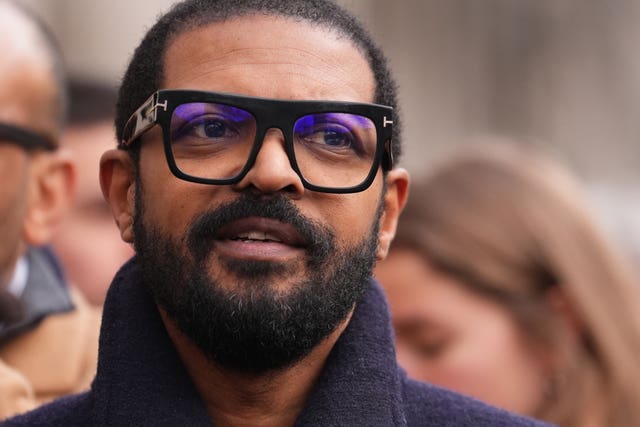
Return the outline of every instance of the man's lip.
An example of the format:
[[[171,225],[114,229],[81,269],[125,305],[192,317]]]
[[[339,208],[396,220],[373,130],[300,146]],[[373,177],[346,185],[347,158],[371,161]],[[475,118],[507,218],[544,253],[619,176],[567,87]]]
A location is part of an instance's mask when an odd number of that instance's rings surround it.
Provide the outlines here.
[[[220,228],[214,237],[218,240],[241,240],[254,237],[259,238],[264,238],[293,247],[302,247],[307,244],[304,238],[293,225],[270,218],[258,217],[249,217],[236,220]]]

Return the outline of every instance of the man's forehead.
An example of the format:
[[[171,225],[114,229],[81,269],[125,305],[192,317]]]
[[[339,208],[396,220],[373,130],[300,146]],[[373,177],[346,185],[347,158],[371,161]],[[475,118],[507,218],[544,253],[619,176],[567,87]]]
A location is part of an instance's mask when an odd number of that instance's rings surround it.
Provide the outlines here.
[[[278,16],[250,15],[210,24],[181,33],[170,42],[165,56],[164,69],[164,88],[194,88],[206,90],[223,91],[263,97],[293,99],[328,99],[371,102],[375,91],[374,77],[367,59],[349,38],[330,28],[291,18]]]
[[[51,100],[57,96],[57,90],[51,68],[47,68],[28,62],[22,62],[6,70],[0,71],[0,122],[21,126],[54,137],[57,133],[58,125],[58,113],[55,109],[54,104]],[[0,64],[6,61],[0,58]]]

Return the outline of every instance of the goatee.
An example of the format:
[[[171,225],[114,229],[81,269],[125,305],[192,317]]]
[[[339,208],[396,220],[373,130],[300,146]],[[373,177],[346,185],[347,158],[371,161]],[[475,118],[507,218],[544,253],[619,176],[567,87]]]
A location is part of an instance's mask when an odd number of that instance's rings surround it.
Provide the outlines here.
[[[142,189],[138,182],[136,190],[136,206],[134,218],[134,241],[145,284],[179,330],[186,336],[211,360],[223,368],[250,374],[259,374],[288,367],[307,355],[345,320],[368,286],[377,248],[379,219],[382,213],[381,203],[369,233],[354,247],[339,247],[332,230],[303,216],[289,198],[283,195],[260,196],[253,193],[243,193],[235,200],[195,218],[186,236],[177,242],[144,222],[145,207],[141,197]],[[230,273],[224,277],[236,277],[238,282],[225,288],[210,274],[208,265],[215,254],[214,240],[217,230],[231,222],[246,217],[265,217],[291,224],[307,242],[305,263],[292,265],[261,261],[250,262],[237,260],[219,263]],[[277,291],[277,280],[291,280],[292,267],[297,274],[304,265],[304,277],[284,291]]]

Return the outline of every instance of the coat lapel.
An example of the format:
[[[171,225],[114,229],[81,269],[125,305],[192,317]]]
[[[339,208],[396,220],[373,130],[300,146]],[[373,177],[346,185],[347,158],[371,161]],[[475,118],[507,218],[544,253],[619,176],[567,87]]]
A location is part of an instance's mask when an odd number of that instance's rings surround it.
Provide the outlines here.
[[[95,398],[94,415],[98,425],[168,425],[211,426],[211,421],[201,400],[167,334],[152,299],[143,287],[139,270],[131,260],[119,273],[110,289],[104,311],[104,319],[101,335],[98,374],[92,390]],[[401,383],[396,365],[387,306],[378,283],[372,281],[363,299],[358,304],[350,323],[330,354],[323,373],[296,425],[371,425],[406,426],[401,404]]]

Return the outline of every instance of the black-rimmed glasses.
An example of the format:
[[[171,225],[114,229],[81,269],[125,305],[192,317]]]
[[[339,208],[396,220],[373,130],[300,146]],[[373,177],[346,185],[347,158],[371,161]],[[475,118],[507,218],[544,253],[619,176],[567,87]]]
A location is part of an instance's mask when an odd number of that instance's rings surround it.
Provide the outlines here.
[[[56,144],[48,138],[31,130],[11,124],[0,123],[0,142],[5,142],[17,145],[27,150],[42,149],[50,151],[56,149]]]
[[[222,93],[187,90],[159,90],[134,112],[125,127],[120,147],[126,149],[157,123],[162,129],[165,155],[170,169],[175,176],[184,180],[203,184],[226,185],[239,182],[253,166],[267,129],[279,128],[284,136],[285,149],[292,167],[299,176],[306,188],[315,191],[334,193],[350,193],[362,191],[370,186],[380,165],[386,170],[392,169],[391,141],[392,129],[392,108],[383,105],[330,101],[295,101],[259,98]]]

